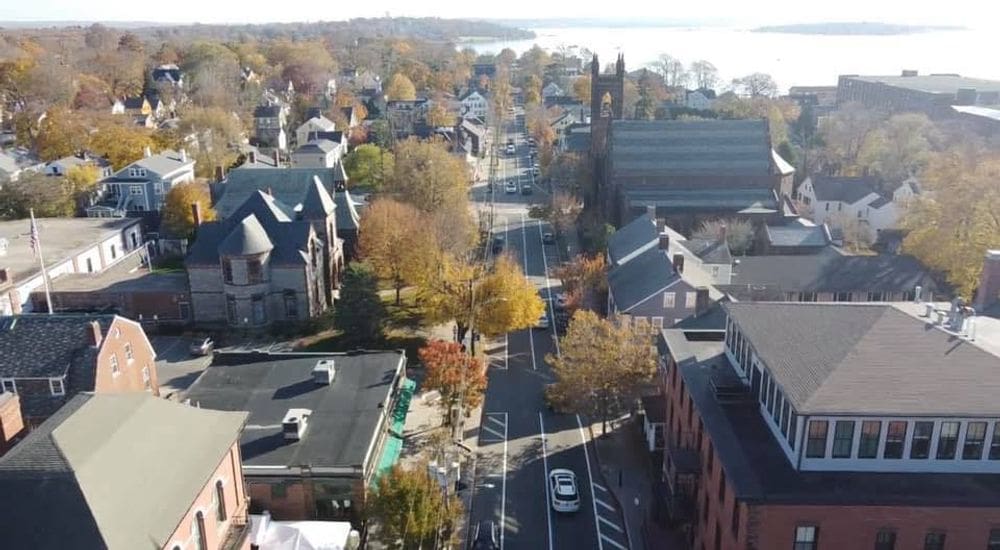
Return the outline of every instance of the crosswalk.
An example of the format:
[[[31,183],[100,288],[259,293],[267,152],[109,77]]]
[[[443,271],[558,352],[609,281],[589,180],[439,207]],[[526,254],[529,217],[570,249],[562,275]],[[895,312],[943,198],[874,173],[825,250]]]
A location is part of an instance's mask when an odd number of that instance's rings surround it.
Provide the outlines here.
[[[599,534],[602,548],[612,548],[618,550],[629,550],[628,536],[623,526],[619,525],[619,515],[615,506],[615,502],[608,488],[594,481],[592,485],[592,493],[596,506]]]
[[[479,434],[479,445],[484,445],[494,443],[501,443],[505,441],[507,437],[507,412],[495,412],[493,413],[484,413]]]

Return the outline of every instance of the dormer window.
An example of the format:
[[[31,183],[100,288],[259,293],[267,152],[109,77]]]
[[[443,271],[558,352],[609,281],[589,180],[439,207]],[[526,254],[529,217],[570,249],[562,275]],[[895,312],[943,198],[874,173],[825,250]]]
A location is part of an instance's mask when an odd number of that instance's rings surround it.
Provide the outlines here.
[[[145,168],[137,167],[129,167],[129,177],[146,177],[147,173]]]
[[[6,378],[4,379],[0,379],[0,388],[4,392],[17,393],[16,388],[16,383],[14,379],[10,378]]]
[[[61,396],[65,395],[65,390],[63,380],[62,378],[50,378],[49,381],[50,387],[50,391],[53,396]]]

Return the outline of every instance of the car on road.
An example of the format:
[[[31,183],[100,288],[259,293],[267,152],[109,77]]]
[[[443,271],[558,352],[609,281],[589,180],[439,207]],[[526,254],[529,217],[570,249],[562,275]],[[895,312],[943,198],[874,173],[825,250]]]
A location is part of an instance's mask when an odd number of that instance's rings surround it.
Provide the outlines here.
[[[550,323],[549,318],[547,312],[543,312],[542,314],[535,324],[535,328],[542,329],[547,329],[550,327]]]
[[[190,353],[194,356],[206,356],[211,355],[214,349],[214,343],[212,339],[208,337],[199,338],[190,345]]]
[[[531,195],[533,191],[531,184],[526,183],[521,185],[521,194],[524,195]]]
[[[577,485],[577,481],[575,473],[568,469],[557,468],[550,471],[549,475],[549,479],[551,502],[553,509],[557,512],[569,513],[578,511],[580,507],[580,497]]]
[[[554,305],[557,310],[565,310],[568,303],[568,298],[565,293],[558,293],[555,297],[555,301]]]
[[[508,143],[506,147],[506,154],[511,155],[515,154],[515,145],[511,143]]]
[[[494,237],[492,246],[492,250],[494,254],[498,254],[502,252],[504,248],[505,244],[505,238],[499,235]]]
[[[532,167],[531,172],[534,177],[538,177],[540,174],[540,168],[536,165]]]
[[[534,138],[529,136],[528,141],[529,146],[534,147],[536,146],[536,142]]]
[[[518,189],[516,183],[512,181],[508,181],[505,185],[505,192],[508,194],[512,194],[517,193]]]
[[[542,238],[543,244],[555,244],[555,237],[553,233],[551,232],[544,232]]]
[[[486,520],[478,523],[475,527],[472,542],[470,546],[470,550],[499,550],[499,529],[496,523],[490,520]]]

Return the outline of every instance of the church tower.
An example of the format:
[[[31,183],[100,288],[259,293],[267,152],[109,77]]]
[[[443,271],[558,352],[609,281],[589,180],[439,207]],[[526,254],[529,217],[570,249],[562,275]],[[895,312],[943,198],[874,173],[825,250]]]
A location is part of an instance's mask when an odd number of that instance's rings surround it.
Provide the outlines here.
[[[601,196],[607,191],[609,169],[607,162],[609,155],[611,120],[623,118],[625,64],[623,54],[619,54],[615,64],[614,74],[602,74],[598,56],[594,54],[591,65],[591,159],[593,163],[593,173],[597,193],[597,197],[585,197],[585,201],[591,204],[595,202],[604,202],[607,198]]]

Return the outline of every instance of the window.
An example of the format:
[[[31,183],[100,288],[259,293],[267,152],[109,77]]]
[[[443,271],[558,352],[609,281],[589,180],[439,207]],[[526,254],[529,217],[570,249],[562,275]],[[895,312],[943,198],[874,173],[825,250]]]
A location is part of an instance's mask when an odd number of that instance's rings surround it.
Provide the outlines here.
[[[880,291],[871,291],[867,293],[867,301],[872,302],[880,302],[885,301],[884,293]]]
[[[229,284],[233,284],[233,273],[231,260],[227,258],[222,258],[222,267],[224,282]]]
[[[834,302],[851,302],[851,292],[837,292],[834,296]]]
[[[926,534],[924,544],[924,550],[944,550],[945,546],[945,533],[941,532],[930,532]]]
[[[253,322],[256,325],[264,324],[267,320],[264,298],[264,294],[256,294],[251,297],[251,299]]]
[[[881,428],[881,421],[864,421],[862,424],[858,454],[858,458],[877,458]]]
[[[775,403],[780,396],[780,392],[778,389],[777,383],[773,379],[769,390],[767,404],[767,408],[769,413],[773,414],[774,408]]]
[[[142,375],[144,384],[144,388],[147,390],[151,389],[151,379],[150,370],[148,366],[147,366],[142,369]]]
[[[889,529],[881,529],[876,533],[875,546],[875,550],[895,550],[896,532]]]
[[[3,392],[17,393],[16,388],[16,383],[14,379],[8,378],[0,380],[0,386]]]
[[[675,292],[665,292],[663,296],[663,308],[675,308]]]
[[[782,419],[780,427],[782,432],[783,436],[788,437],[789,428],[790,406],[789,402],[787,400],[783,402],[782,411]]]
[[[711,275],[713,278],[717,278],[719,276],[720,270],[719,266],[711,266]]]
[[[830,204],[828,201],[825,205],[825,211],[829,212],[830,210]]]
[[[813,420],[809,422],[809,429],[806,453],[807,458],[824,458],[826,453],[826,446],[828,426],[828,422],[821,420]]]
[[[817,302],[817,294],[814,292],[799,292],[799,302]]]
[[[996,460],[1000,459],[1000,422],[994,422],[993,431],[988,458],[991,460]]]
[[[162,195],[163,193],[163,183],[161,182],[155,182],[154,185],[154,193],[157,195]]]
[[[774,403],[774,407],[772,413],[772,418],[776,426],[780,426],[780,417],[782,408],[784,404],[784,399],[783,395],[780,391],[776,391],[776,397]]]
[[[663,317],[652,317],[651,319],[653,330],[659,331],[663,329]]]
[[[837,421],[835,425],[835,429],[832,453],[832,458],[850,458],[853,450],[853,441],[855,421]]]
[[[987,550],[1000,550],[1000,528],[995,528],[990,530]]]
[[[235,297],[231,295],[227,295],[226,300],[227,317],[230,324],[234,325],[238,324],[237,302]]]
[[[969,422],[967,426],[963,448],[962,457],[963,460],[981,460],[987,424],[984,422]]]
[[[907,430],[907,423],[904,421],[893,421],[888,423],[885,447],[883,453],[883,458],[888,459],[897,459],[902,458]]]
[[[198,550],[207,550],[207,544],[205,527],[204,516],[203,512],[200,511],[196,513],[194,532],[194,540],[195,544],[194,547]]]
[[[283,295],[285,308],[286,317],[290,319],[298,319],[298,302],[296,294],[294,290],[285,290]]]
[[[787,436],[787,440],[790,445],[794,449],[797,442],[796,440],[797,424],[797,414],[792,410],[790,414],[789,425]]]
[[[120,374],[118,359],[116,354],[112,353],[110,360],[111,370],[114,377]]]
[[[93,273],[94,271],[92,258],[87,257],[89,258],[86,258],[86,264],[87,272],[89,273]]]
[[[142,185],[133,185],[129,186],[129,191],[131,195],[142,195],[144,194],[143,187]]]
[[[793,550],[816,550],[818,543],[818,528],[815,526],[797,526],[795,532],[795,538],[793,548]]]
[[[930,444],[933,434],[934,422],[915,422],[911,443],[910,459],[924,459],[928,458],[930,449]]]
[[[936,458],[945,460],[954,459],[956,455],[957,442],[960,426],[960,422],[942,422],[937,448]]]
[[[124,349],[125,355],[128,361],[130,361],[134,359],[131,343],[127,342],[126,342],[124,346]]]
[[[111,243],[110,248],[111,258],[116,260],[117,254],[117,250],[115,245]]]
[[[50,378],[49,381],[50,387],[50,391],[53,396],[60,396],[65,395],[65,391],[63,381],[61,378]]]
[[[685,309],[695,309],[697,302],[697,292],[686,292],[685,299]]]
[[[256,258],[247,260],[247,272],[248,284],[258,284],[264,282],[264,279],[261,260]]]
[[[225,503],[225,494],[222,480],[217,480],[215,486],[216,512],[216,518],[218,522],[226,521],[227,517]]]

